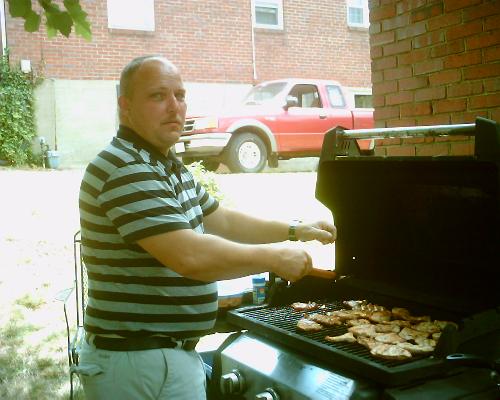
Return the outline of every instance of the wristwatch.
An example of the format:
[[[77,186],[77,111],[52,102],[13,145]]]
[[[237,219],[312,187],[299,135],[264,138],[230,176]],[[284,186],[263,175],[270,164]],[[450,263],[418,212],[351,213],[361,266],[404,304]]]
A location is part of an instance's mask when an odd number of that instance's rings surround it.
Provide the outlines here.
[[[296,235],[296,229],[297,225],[301,223],[303,221],[299,220],[292,220],[289,226],[288,235],[288,240],[293,241],[298,241],[298,239]]]

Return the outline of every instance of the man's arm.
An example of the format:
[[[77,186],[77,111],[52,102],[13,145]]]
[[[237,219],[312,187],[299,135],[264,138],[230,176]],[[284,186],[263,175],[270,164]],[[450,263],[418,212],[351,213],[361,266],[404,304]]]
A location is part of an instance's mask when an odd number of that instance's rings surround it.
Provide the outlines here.
[[[139,240],[138,244],[159,261],[183,276],[204,281],[210,281],[230,279],[267,271],[275,273],[285,279],[294,282],[309,273],[312,267],[312,261],[309,255],[304,250],[281,248],[277,248],[263,244],[244,244],[236,243],[214,235],[197,233],[189,229],[182,229],[149,237]]]
[[[264,220],[233,210],[220,206],[219,205],[218,209],[204,218],[204,225],[207,232],[236,242],[253,244],[260,243],[272,243],[288,240],[289,224],[280,221]],[[320,221],[312,223],[301,223],[296,226],[296,236],[298,240],[303,241],[317,240],[324,244],[332,243],[336,238],[336,229],[334,225],[325,221]]]

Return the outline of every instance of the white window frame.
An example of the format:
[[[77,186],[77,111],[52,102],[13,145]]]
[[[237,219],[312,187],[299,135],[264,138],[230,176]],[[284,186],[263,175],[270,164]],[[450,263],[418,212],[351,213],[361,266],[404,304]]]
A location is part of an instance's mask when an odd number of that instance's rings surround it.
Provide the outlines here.
[[[347,14],[346,16],[347,20],[347,24],[349,27],[360,28],[369,28],[369,15],[368,0],[346,0],[346,4],[347,8],[346,7]],[[349,20],[349,9],[351,8],[362,9],[363,23],[353,22]],[[358,3],[362,3],[361,5]]]
[[[135,0],[107,0],[107,10],[108,28],[113,29],[119,29],[143,31],[155,31],[154,0],[143,0],[139,1]]]
[[[283,0],[252,0],[252,20],[254,28],[260,28],[278,30],[283,30]],[[273,8],[277,10],[277,17],[278,21],[277,25],[265,24],[257,23],[256,18],[256,7],[260,7]]]

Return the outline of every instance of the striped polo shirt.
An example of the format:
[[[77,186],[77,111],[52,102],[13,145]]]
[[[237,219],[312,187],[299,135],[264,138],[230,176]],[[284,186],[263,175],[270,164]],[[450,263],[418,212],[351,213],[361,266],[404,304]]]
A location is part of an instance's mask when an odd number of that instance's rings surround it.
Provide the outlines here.
[[[195,182],[193,176],[171,152],[166,157],[128,127],[120,126],[117,136],[110,143],[87,167],[80,187],[79,204],[83,258],[88,272],[88,301],[85,317],[85,328],[87,332],[98,334],[110,334],[128,337],[162,334],[180,339],[203,336],[214,326],[217,310],[217,288],[215,282],[209,283],[183,277],[151,256],[136,243],[139,239],[180,229],[192,229],[200,234],[204,233],[203,216],[215,211],[219,204],[199,183]],[[176,252],[166,241],[164,245],[169,251]]]

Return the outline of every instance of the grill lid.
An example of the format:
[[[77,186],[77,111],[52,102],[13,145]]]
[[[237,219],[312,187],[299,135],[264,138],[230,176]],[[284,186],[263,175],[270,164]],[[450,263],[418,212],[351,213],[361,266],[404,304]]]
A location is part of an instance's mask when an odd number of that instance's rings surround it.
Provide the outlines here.
[[[332,211],[339,234],[336,244],[336,270],[338,274],[352,276],[361,281],[366,280],[372,286],[389,287],[419,295],[421,302],[431,304],[439,297],[447,307],[469,313],[497,306],[500,289],[500,214],[499,175],[500,155],[490,150],[486,160],[476,157],[411,157],[389,158],[367,157],[335,157],[331,144],[337,140],[335,131],[330,131],[325,139],[318,171],[316,197]],[[476,127],[476,150],[481,148],[482,133]],[[495,125],[494,133],[499,141],[500,129]]]

